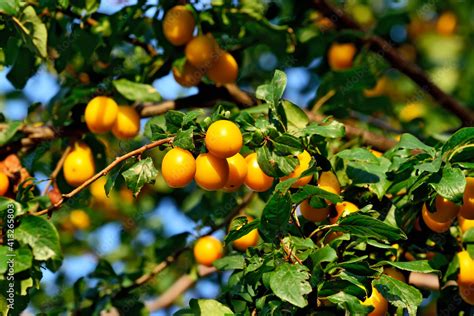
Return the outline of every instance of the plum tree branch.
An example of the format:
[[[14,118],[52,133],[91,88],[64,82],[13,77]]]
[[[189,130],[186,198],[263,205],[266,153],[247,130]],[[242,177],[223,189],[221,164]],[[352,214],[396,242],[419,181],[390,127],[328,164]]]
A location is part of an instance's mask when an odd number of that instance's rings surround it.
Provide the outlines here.
[[[162,271],[177,259],[181,253],[191,249],[189,245],[177,250],[170,256],[169,256],[163,261],[154,266],[151,271],[137,278],[133,284],[129,286],[122,289],[117,295],[127,293],[135,289],[148,282],[154,278]],[[242,198],[242,200],[226,217],[222,223],[213,227],[207,232],[201,236],[201,237],[210,235],[220,229],[228,225],[233,218],[250,203],[255,193],[254,192],[250,192]]]
[[[435,101],[458,117],[464,126],[472,126],[474,123],[474,113],[467,108],[461,105],[457,100],[440,89],[437,85],[433,83],[422,69],[416,65],[403,59],[394,47],[386,40],[378,36],[371,35],[364,38],[370,49],[384,58],[394,67],[409,77],[421,88],[433,97]],[[362,28],[341,9],[330,4],[325,0],[314,0],[315,7],[323,14],[328,17],[340,28],[349,28],[355,30],[367,32]]]
[[[189,275],[183,275],[170,286],[165,292],[155,299],[150,301],[146,302],[146,306],[149,311],[152,312],[171,306],[175,300],[195,285],[197,281],[196,277]],[[203,278],[216,272],[217,268],[198,265],[198,274],[199,278]]]
[[[141,155],[146,151],[164,144],[172,142],[173,137],[169,137],[164,139],[152,142],[145,145],[127,153],[119,157],[115,158],[115,160],[99,172],[71,191],[67,194],[63,194],[61,200],[47,208],[33,214],[34,215],[39,216],[45,214],[49,214],[53,211],[57,209],[67,201],[73,197],[78,194],[91,184],[101,177],[106,175],[114,168],[119,164],[124,161],[132,157]]]
[[[67,156],[71,150],[71,146],[68,146],[63,152],[61,157],[57,163],[55,169],[53,170],[47,183],[42,194],[45,195],[47,194],[50,187],[54,184],[59,173],[64,164],[65,160]]]

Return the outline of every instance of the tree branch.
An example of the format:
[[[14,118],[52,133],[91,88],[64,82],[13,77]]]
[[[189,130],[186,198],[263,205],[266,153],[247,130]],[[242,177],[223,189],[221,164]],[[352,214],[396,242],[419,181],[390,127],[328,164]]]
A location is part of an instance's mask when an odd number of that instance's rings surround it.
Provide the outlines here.
[[[462,105],[455,99],[441,90],[438,86],[433,83],[421,68],[403,59],[392,45],[387,41],[381,37],[372,35],[365,38],[365,41],[371,50],[383,57],[394,67],[412,79],[421,88],[428,93],[442,106],[457,116],[462,122],[463,126],[472,126],[474,123],[474,113]],[[314,0],[315,7],[334,22],[339,28],[348,28],[368,33],[363,29],[354,21],[340,9],[331,5],[325,0]]]
[[[179,297],[195,285],[197,281],[196,278],[190,275],[183,275],[170,287],[162,294],[154,300],[148,301],[146,304],[147,309],[151,312],[157,311],[163,308],[171,306],[176,300]],[[218,270],[213,267],[208,267],[200,265],[198,267],[198,276],[202,278],[212,274]]]
[[[130,286],[122,289],[117,295],[127,293],[135,289],[148,282],[158,275],[162,271],[177,259],[182,252],[192,249],[187,245],[186,247],[179,249],[172,255],[168,257],[163,261],[159,263],[149,272],[143,275],[136,279],[134,283]],[[213,227],[206,233],[200,236],[202,237],[210,235],[220,229],[228,225],[233,218],[243,209],[249,204],[251,200],[255,193],[251,192],[244,196],[241,203],[231,211],[222,223]]]
[[[116,158],[113,162],[100,171],[70,192],[66,194],[62,195],[62,199],[55,204],[52,205],[46,209],[40,211],[33,214],[37,216],[45,214],[51,214],[51,212],[57,209],[68,200],[78,194],[92,183],[101,177],[106,175],[115,167],[122,162],[132,157],[140,155],[144,152],[150,149],[157,147],[166,143],[170,143],[173,139],[172,137],[168,137],[168,138],[156,141],[145,145],[128,153]]]
[[[55,183],[56,179],[64,164],[65,160],[67,156],[71,150],[71,146],[68,146],[64,151],[60,159],[57,163],[55,169],[53,170],[47,183],[42,194],[42,195],[46,195],[51,185]]]

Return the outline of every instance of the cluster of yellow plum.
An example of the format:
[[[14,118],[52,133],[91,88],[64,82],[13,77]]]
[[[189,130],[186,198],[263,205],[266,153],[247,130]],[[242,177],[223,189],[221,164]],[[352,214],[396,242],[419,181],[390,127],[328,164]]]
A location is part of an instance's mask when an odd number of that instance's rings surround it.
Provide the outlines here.
[[[198,35],[194,37],[195,21],[192,11],[187,6],[177,5],[170,9],[166,14],[163,21],[163,31],[164,35],[169,42],[176,46],[181,46],[185,45],[185,51],[186,60],[184,64],[181,68],[173,67],[173,74],[176,81],[182,86],[189,87],[197,85],[201,80],[204,75],[219,85],[236,82],[238,74],[238,64],[231,54],[221,49],[212,34]]]
[[[205,236],[198,239],[195,244],[193,250],[195,259],[197,263],[207,266],[212,266],[213,262],[218,259],[222,257],[224,252],[224,248],[221,242],[216,238],[212,236]],[[239,238],[232,242],[232,246],[236,249],[240,251],[246,251],[249,247],[253,247],[257,245],[260,237],[257,229],[254,229],[247,234]],[[251,216],[245,215],[249,224],[253,219]]]
[[[434,209],[430,211],[426,203],[422,207],[421,217],[428,228],[435,232],[440,233],[448,231],[457,216],[460,227],[468,225],[468,222],[474,220],[474,177],[466,177],[466,185],[463,197],[463,202],[462,206],[458,205],[439,195],[435,198]]]
[[[111,98],[103,96],[99,96],[92,99],[87,105],[85,111],[85,122],[90,131],[94,133],[103,133],[111,131],[116,138],[123,139],[130,139],[138,135],[140,128],[140,117],[133,107],[129,106],[118,106],[116,102]],[[78,141],[73,144],[70,151],[66,156],[63,167],[63,172],[66,182],[70,185],[75,187],[80,185],[95,174],[95,165],[92,150],[84,142]]]
[[[222,189],[229,192],[237,190],[244,183],[252,190],[259,192],[266,191],[272,187],[273,182],[273,178],[265,174],[258,165],[256,153],[252,153],[245,158],[239,153],[243,144],[243,140],[241,132],[238,126],[233,122],[226,120],[218,120],[210,125],[206,133],[205,140],[205,146],[209,152],[199,154],[195,159],[190,151],[176,147],[167,152],[163,159],[161,168],[163,177],[168,186],[175,188],[181,188],[186,186],[194,179],[198,186],[206,190],[210,191]]]

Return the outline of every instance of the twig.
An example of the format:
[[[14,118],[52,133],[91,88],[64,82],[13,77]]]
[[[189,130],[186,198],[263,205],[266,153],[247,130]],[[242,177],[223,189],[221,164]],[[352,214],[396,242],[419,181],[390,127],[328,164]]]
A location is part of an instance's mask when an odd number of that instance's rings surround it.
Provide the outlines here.
[[[71,146],[68,146],[64,151],[60,159],[57,163],[55,168],[51,174],[49,179],[42,193],[42,195],[46,195],[47,194],[50,187],[56,180],[56,178],[64,164],[65,160],[71,149]]]
[[[303,263],[300,258],[287,247],[281,240],[280,243],[281,244],[284,251],[288,257],[288,259],[294,263],[293,259],[292,261],[292,256],[299,264],[303,265]]]
[[[316,234],[321,231],[335,227],[339,226],[338,225],[337,222],[336,224],[326,225],[322,225],[317,227],[308,237],[309,238],[311,238]]]
[[[179,257],[180,254],[187,250],[191,249],[190,246],[186,246],[177,250],[175,253],[156,265],[151,271],[139,277],[135,281],[131,286],[124,288],[119,292],[120,294],[127,293],[136,288],[150,281]],[[213,227],[206,233],[199,237],[210,235],[220,229],[228,225],[233,218],[243,209],[248,205],[252,199],[255,193],[254,192],[250,192],[243,198],[241,203],[233,210],[231,211],[222,223]]]
[[[177,280],[162,294],[154,300],[147,302],[146,305],[147,309],[151,312],[157,311],[163,308],[169,307],[171,305],[175,302],[177,298],[183,294],[189,289],[194,286],[196,282],[196,278],[190,275],[183,275]],[[201,278],[205,277],[217,271],[217,269],[213,267],[207,267],[200,265],[198,267],[198,276]]]
[[[421,88],[431,95],[435,101],[458,117],[462,122],[463,126],[472,126],[474,123],[474,113],[468,109],[464,107],[455,99],[441,90],[437,85],[433,83],[421,68],[414,64],[403,59],[392,45],[387,41],[381,37],[372,35],[365,38],[365,42],[368,44],[370,49],[386,59],[390,64],[413,80]],[[340,27],[353,29],[359,31],[364,31],[361,27],[340,9],[330,4],[325,0],[314,0],[315,7]]]
[[[168,138],[156,141],[145,145],[128,153],[116,158],[115,160],[99,172],[87,180],[79,186],[70,192],[66,194],[62,195],[62,199],[55,204],[52,205],[46,209],[40,211],[33,214],[37,216],[49,213],[59,208],[65,202],[79,193],[91,184],[101,177],[106,175],[115,167],[120,163],[132,157],[137,156],[142,154],[146,151],[164,144],[172,142],[173,138],[169,136]]]
[[[357,119],[357,120],[365,122],[373,125],[383,130],[385,130],[392,133],[401,134],[403,133],[403,131],[394,127],[384,120],[371,116],[365,114],[357,111],[351,110],[349,112],[350,117]]]
[[[336,94],[336,91],[333,89],[331,89],[323,96],[317,100],[313,107],[311,111],[314,113],[317,113],[321,107],[323,105],[332,97]]]
[[[346,137],[349,138],[361,138],[363,143],[376,149],[382,151],[386,151],[395,146],[396,142],[394,139],[388,138],[382,135],[374,133],[358,127],[354,126],[347,122],[344,123],[345,127]],[[316,114],[310,111],[306,111],[306,113],[310,119],[310,120],[318,122],[322,121],[327,118],[324,115]]]

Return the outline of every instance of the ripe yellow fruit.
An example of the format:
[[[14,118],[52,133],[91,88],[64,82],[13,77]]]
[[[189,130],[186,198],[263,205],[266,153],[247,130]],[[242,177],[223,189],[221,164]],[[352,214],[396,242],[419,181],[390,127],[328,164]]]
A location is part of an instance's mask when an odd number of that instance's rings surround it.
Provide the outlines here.
[[[418,102],[412,102],[414,103],[409,103],[407,104],[401,109],[399,113],[399,117],[401,121],[408,122],[420,117],[424,116],[426,111],[424,106],[422,103]]]
[[[244,157],[239,153],[238,153],[233,156],[228,158],[227,157],[227,161],[229,166],[229,173],[227,181],[224,187],[224,191],[230,192],[237,191],[244,182],[247,175],[248,169],[247,164]]]
[[[380,152],[372,149],[370,149],[370,152],[375,156],[378,158],[382,157],[384,155]]]
[[[332,172],[331,171],[327,171],[321,173],[318,179],[318,185],[321,187],[330,187],[331,189],[329,191],[339,195],[341,192],[341,187],[336,175]]]
[[[469,304],[474,305],[474,274],[472,273],[474,265],[474,261],[466,250],[465,250],[458,253],[459,264],[460,270],[458,275],[458,279],[459,293],[463,300]]]
[[[254,247],[257,245],[259,238],[259,234],[257,229],[254,229],[247,234],[232,242],[234,248],[241,251],[245,251],[250,247]],[[251,217],[246,215],[248,223],[250,223],[254,219]]]
[[[81,210],[72,210],[69,216],[70,223],[74,226],[73,227],[77,229],[84,230],[90,227],[90,218],[88,214],[85,211]]]
[[[333,43],[329,49],[328,54],[328,62],[332,70],[344,70],[352,67],[354,57],[357,51],[356,46],[352,43],[343,43],[341,44],[337,43]]]
[[[457,19],[456,15],[452,12],[443,12],[445,13],[441,14],[436,23],[436,30],[439,34],[449,36],[447,35],[451,35],[455,32],[457,24]]]
[[[328,217],[330,211],[329,207],[321,208],[314,208],[309,204],[309,200],[308,199],[303,201],[300,205],[300,209],[301,213],[302,216],[309,221],[316,222],[320,222],[324,220]]]
[[[429,214],[432,219],[438,222],[446,222],[452,220],[458,215],[460,208],[461,207],[452,202],[447,199],[443,198],[442,196],[438,195],[435,200],[435,208],[436,208],[435,212],[432,212]]]
[[[452,223],[452,219],[445,222],[439,222],[435,220],[431,217],[431,213],[427,210],[426,204],[424,204],[422,210],[422,217],[424,222],[429,229],[433,231],[438,233],[442,233],[448,231]]]
[[[197,157],[196,162],[196,171],[194,179],[199,186],[204,189],[209,191],[222,189],[225,185],[227,181],[229,174],[229,167],[228,163],[226,159],[219,158],[209,153],[202,153]]]
[[[244,182],[248,188],[254,191],[259,192],[263,192],[268,190],[272,187],[273,183],[273,178],[264,173],[260,167],[257,160],[257,153],[250,153],[245,159],[247,164],[248,170],[246,177]]]
[[[109,198],[106,194],[105,189],[104,187],[107,181],[106,177],[102,177],[93,182],[90,186],[90,192],[93,198],[94,198],[99,202],[105,202],[110,199]]]
[[[90,131],[94,133],[103,133],[107,132],[111,130],[117,118],[118,110],[118,106],[116,102],[111,98],[103,96],[99,96],[92,99],[87,105],[85,111],[85,121]]]
[[[195,67],[187,61],[186,61],[181,71],[176,67],[172,67],[174,68],[172,70],[175,81],[179,83],[181,86],[185,87],[189,87],[196,86],[201,80],[203,75],[203,71],[198,68]]]
[[[112,132],[117,138],[122,139],[129,139],[133,138],[139,134],[140,128],[140,116],[133,107],[127,106],[119,106],[118,111],[117,118],[112,128]]]
[[[474,228],[474,220],[470,220],[466,219],[463,217],[459,215],[458,217],[458,221],[460,229],[461,229],[462,233],[464,233],[468,230],[472,228]]]
[[[175,188],[181,188],[187,186],[193,179],[195,175],[196,171],[196,161],[193,156],[192,153],[187,150],[177,147],[175,147],[166,153],[162,161],[161,171],[164,179],[168,186]]]
[[[470,220],[474,220],[474,177],[466,177],[466,185],[463,197],[463,204],[461,207],[459,214],[460,215],[465,218]]]
[[[84,143],[80,142],[76,142],[73,148],[66,157],[64,163],[63,168],[63,172],[66,182],[70,185],[75,187],[81,185],[85,181],[90,178],[95,174],[95,165],[91,149]]]
[[[232,83],[236,81],[238,74],[238,65],[235,59],[230,53],[226,52],[220,52],[216,60],[208,71],[207,74],[208,77],[217,84],[223,84]]]
[[[211,236],[206,236],[198,239],[195,245],[193,250],[195,259],[197,263],[207,266],[211,266],[214,261],[222,257],[223,253],[223,247],[220,241],[215,238]]]
[[[370,297],[369,297],[364,301],[361,303],[364,305],[370,306],[370,305],[374,307],[374,310],[367,315],[370,316],[385,316],[388,310],[388,303],[386,300],[378,290],[373,286],[372,287],[372,293]]]
[[[241,149],[243,144],[243,139],[242,134],[238,126],[234,123],[230,121],[226,120],[218,120],[210,125],[206,133],[205,139],[205,143],[206,147],[211,154],[219,158],[228,158],[233,156],[238,153]]]
[[[384,76],[377,80],[376,85],[372,88],[368,89],[364,89],[363,94],[364,92],[364,96],[369,97],[375,97],[380,96],[384,94],[385,90],[388,86],[388,81],[387,77]]]
[[[330,215],[335,215],[329,218],[331,224],[335,224],[340,217],[346,212],[349,213],[353,213],[359,210],[359,208],[354,204],[350,202],[346,201],[338,203],[337,203],[335,207],[336,211],[336,214],[332,214]]]
[[[186,6],[178,5],[170,9],[166,14],[163,20],[163,32],[167,40],[172,44],[176,46],[180,46],[186,44],[192,39],[195,26],[195,20],[192,12],[185,7]]]
[[[383,273],[393,278],[403,282],[406,283],[406,279],[402,272],[393,267],[385,267]]]
[[[9,180],[6,174],[2,172],[0,172],[0,196],[4,196],[8,191],[9,187]]]
[[[296,178],[300,177],[302,173],[308,169],[312,158],[310,154],[305,150],[300,154],[298,156],[299,163],[296,167],[290,174],[281,178],[281,182],[282,181],[292,178]],[[301,178],[296,181],[291,187],[293,188],[297,188],[303,186],[307,184],[311,181],[312,177],[312,175],[308,175]]]
[[[193,66],[206,69],[212,66],[218,57],[218,44],[210,33],[206,35],[200,35],[192,39],[187,45],[185,49],[185,54],[186,58]]]

